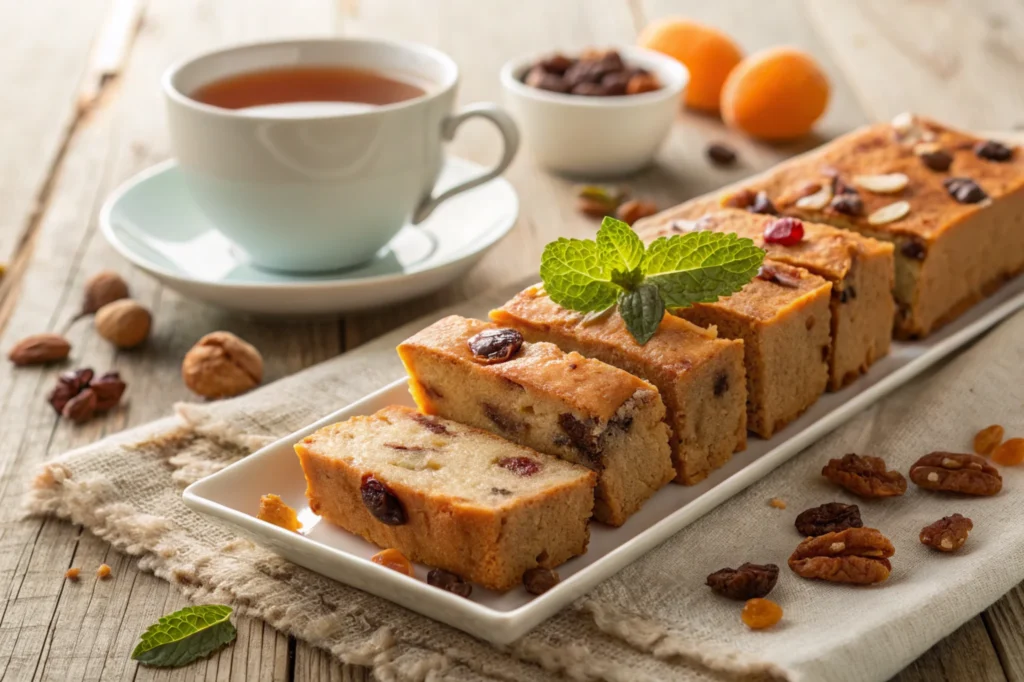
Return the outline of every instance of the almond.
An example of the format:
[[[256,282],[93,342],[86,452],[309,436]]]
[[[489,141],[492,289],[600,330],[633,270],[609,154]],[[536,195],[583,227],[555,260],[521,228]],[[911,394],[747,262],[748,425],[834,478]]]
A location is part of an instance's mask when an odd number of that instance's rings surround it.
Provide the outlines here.
[[[794,203],[799,208],[814,210],[821,210],[825,208],[833,198],[833,192],[830,184],[826,184],[812,194],[802,197]]]
[[[890,174],[866,175],[857,175],[853,177],[853,183],[857,186],[872,193],[883,194],[890,194],[900,192],[908,185],[909,177],[902,173],[888,173]]]
[[[15,344],[10,351],[8,357],[15,365],[22,366],[48,363],[66,359],[69,354],[71,347],[70,343],[60,335],[52,333],[43,333],[27,337]]]
[[[910,204],[906,201],[898,201],[878,209],[869,215],[867,219],[868,223],[872,225],[881,225],[890,223],[901,219],[907,215],[910,211]]]

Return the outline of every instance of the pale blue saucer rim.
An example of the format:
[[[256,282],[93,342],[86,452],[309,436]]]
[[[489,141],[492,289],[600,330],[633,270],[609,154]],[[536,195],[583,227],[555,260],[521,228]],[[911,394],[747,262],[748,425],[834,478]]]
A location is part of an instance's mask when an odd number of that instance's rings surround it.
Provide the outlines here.
[[[466,246],[465,250],[450,254],[446,260],[413,266],[408,270],[398,273],[356,278],[346,278],[339,273],[339,279],[304,280],[301,274],[295,274],[295,281],[261,282],[242,283],[201,280],[184,276],[180,273],[156,264],[133,251],[116,235],[112,223],[112,213],[120,201],[144,182],[178,167],[176,159],[171,158],[144,169],[121,183],[105,200],[99,212],[99,226],[104,237],[120,256],[136,267],[157,277],[188,285],[200,284],[225,290],[244,291],[255,291],[289,289],[338,289],[363,287],[369,285],[384,285],[411,276],[456,265],[475,257],[491,248],[514,228],[518,221],[520,210],[519,198],[514,186],[504,177],[494,178],[482,187],[493,183],[504,184],[509,193],[511,202],[509,219],[497,225],[490,233],[483,234]],[[473,167],[481,172],[486,171],[485,167],[457,156],[447,154],[445,164],[453,162]],[[456,197],[451,200],[456,202],[460,199]]]

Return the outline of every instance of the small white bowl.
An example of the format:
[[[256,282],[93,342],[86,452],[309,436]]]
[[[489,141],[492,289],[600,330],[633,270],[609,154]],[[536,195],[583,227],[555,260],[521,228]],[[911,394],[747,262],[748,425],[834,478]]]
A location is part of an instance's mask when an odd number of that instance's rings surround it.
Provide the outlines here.
[[[650,164],[658,148],[667,135],[681,102],[681,95],[689,80],[689,71],[676,60],[657,52],[637,47],[616,48],[626,64],[646,69],[657,77],[662,86],[659,90],[635,95],[596,97],[556,93],[527,86],[522,79],[531,66],[552,52],[513,59],[504,65],[500,73],[506,106],[516,120],[529,147],[538,161],[550,170],[574,176],[604,177],[630,174]]]

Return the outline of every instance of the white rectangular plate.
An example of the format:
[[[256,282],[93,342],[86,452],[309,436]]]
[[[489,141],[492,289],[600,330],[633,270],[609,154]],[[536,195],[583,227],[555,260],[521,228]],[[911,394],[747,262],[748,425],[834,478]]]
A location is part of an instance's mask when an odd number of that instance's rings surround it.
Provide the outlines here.
[[[542,596],[530,596],[522,587],[503,594],[476,587],[468,600],[426,584],[427,566],[417,565],[415,580],[368,561],[378,548],[320,519],[309,508],[305,495],[305,480],[292,445],[318,428],[357,415],[368,415],[390,404],[413,405],[404,378],[192,485],[184,491],[184,502],[193,510],[210,515],[297,564],[389,600],[499,645],[516,639],[616,572],[781,464],[867,406],[1024,306],[1024,279],[1022,275],[927,340],[908,343],[894,343],[891,354],[874,365],[868,374],[840,392],[826,394],[803,416],[768,440],[751,438],[747,448],[697,486],[667,485],[619,529],[594,523],[588,551],[557,569],[563,581]],[[275,493],[297,510],[304,527],[301,534],[290,532],[255,518],[261,495]]]

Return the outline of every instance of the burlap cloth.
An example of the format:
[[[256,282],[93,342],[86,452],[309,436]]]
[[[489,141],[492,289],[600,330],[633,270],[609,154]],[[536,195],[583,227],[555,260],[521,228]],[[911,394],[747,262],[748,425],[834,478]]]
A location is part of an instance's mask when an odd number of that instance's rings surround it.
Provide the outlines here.
[[[878,454],[904,473],[918,456],[933,450],[966,450],[974,431],[993,422],[1005,425],[1009,435],[1024,436],[1024,313],[1018,313],[967,350],[888,397],[644,557],[505,650],[499,650],[464,633],[291,564],[186,509],[179,498],[183,486],[403,375],[393,348],[399,340],[438,317],[437,313],[344,355],[231,401],[179,406],[177,415],[67,454],[46,465],[25,499],[30,514],[51,514],[81,525],[138,559],[140,567],[170,581],[197,601],[225,603],[334,654],[339,660],[373,667],[379,680],[494,679],[522,682],[558,679],[630,681],[730,679],[741,673],[804,680],[879,680],[887,678],[1024,579],[1024,532],[1019,501],[1024,483],[1024,471],[1004,469],[1004,492],[991,499],[973,499],[924,493],[913,486],[903,498],[862,502],[827,484],[818,473],[826,459],[849,452]],[[785,561],[800,539],[792,524],[798,511],[832,500],[859,502],[866,525],[881,528],[897,546],[891,579],[878,587],[858,588],[804,580],[789,572]],[[778,563],[783,569],[772,597],[785,608],[785,619],[771,631],[751,632],[739,622],[740,604],[716,597],[703,583],[709,572],[746,561]],[[976,525],[963,551],[941,556],[918,543],[921,527],[955,511],[971,517]],[[456,307],[452,311],[479,317],[518,289],[517,285]],[[787,510],[774,509],[767,502],[776,496],[788,502]]]

